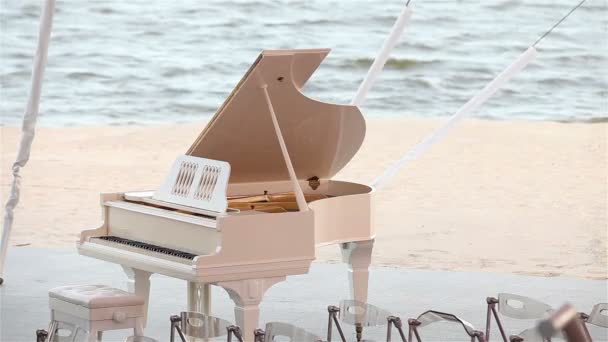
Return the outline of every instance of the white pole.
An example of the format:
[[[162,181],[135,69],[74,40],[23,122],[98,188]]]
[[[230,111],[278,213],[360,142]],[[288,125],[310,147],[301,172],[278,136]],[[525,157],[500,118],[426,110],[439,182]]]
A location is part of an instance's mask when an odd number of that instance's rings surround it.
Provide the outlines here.
[[[385,185],[405,164],[415,159],[428,149],[435,143],[440,140],[467,114],[478,109],[482,104],[498,91],[501,87],[522,70],[537,56],[537,51],[534,47],[530,47],[522,54],[509,66],[484,88],[472,98],[447,120],[447,122],[418,144],[392,165],[381,175],[373,181],[371,185],[378,189]]]
[[[29,97],[23,118],[21,139],[16,159],[12,167],[13,180],[11,185],[9,197],[5,207],[5,213],[3,223],[2,239],[0,245],[0,285],[3,281],[4,264],[7,252],[14,216],[14,209],[18,203],[20,194],[20,170],[26,165],[29,158],[32,143],[35,133],[35,127],[38,115],[43,77],[47,59],[50,38],[55,4],[55,0],[45,0],[41,15],[37,49],[34,59]]]
[[[352,101],[351,104],[357,106],[362,105],[369,91],[382,71],[389,57],[391,52],[396,45],[405,29],[409,23],[411,16],[413,12],[410,7],[408,3],[396,21],[389,35],[385,41],[378,55],[372,64],[366,76],[360,85],[357,92]]]

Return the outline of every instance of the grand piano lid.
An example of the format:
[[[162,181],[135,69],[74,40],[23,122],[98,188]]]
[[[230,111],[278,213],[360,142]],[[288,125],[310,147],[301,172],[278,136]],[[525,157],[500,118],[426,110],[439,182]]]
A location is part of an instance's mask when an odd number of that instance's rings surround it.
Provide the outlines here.
[[[303,180],[315,177],[328,180],[344,167],[359,150],[365,135],[365,121],[357,106],[325,103],[305,97],[300,90],[329,52],[329,49],[307,49],[303,50],[267,50],[263,51],[188,151],[188,155],[224,161],[231,164],[230,183],[270,182],[288,180],[289,177],[261,86],[266,84],[297,178]]]

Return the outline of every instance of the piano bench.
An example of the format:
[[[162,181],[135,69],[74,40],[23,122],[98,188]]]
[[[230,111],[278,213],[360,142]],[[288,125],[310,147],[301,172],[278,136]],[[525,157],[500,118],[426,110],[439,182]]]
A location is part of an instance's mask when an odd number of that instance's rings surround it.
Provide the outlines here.
[[[52,341],[59,322],[75,326],[74,334],[79,330],[83,330],[88,333],[90,341],[101,341],[103,330],[133,329],[135,336],[143,336],[145,309],[144,310],[145,300],[131,293],[104,285],[77,285],[59,287],[49,290],[49,305],[51,312],[51,324],[49,330],[48,341]]]

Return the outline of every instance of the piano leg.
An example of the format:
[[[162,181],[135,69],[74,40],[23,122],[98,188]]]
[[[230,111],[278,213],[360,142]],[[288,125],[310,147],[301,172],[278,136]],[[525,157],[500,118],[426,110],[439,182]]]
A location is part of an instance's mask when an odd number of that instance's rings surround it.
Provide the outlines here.
[[[148,311],[148,307],[150,287],[150,277],[152,273],[124,266],[122,266],[124,271],[128,278],[127,283],[127,287],[128,291],[137,295],[145,299],[144,309],[144,313],[143,326],[146,326]]]
[[[259,320],[259,305],[266,291],[275,284],[286,279],[286,276],[280,277],[221,282],[217,284],[226,290],[235,304],[235,313],[236,323],[241,329],[245,342],[251,342],[254,340],[254,330],[258,328]]]
[[[210,284],[204,284],[193,282],[188,282],[188,299],[187,297],[188,305],[188,311],[197,312],[207,315],[211,315],[211,289]]]
[[[374,240],[373,239],[364,241],[350,242],[341,244],[342,257],[344,262],[348,264],[348,268],[350,287],[350,294],[352,299],[362,303],[367,303],[368,297],[369,267],[371,263],[371,257],[373,248]],[[356,323],[356,333],[357,341],[361,341],[364,317],[360,317],[361,322]]]

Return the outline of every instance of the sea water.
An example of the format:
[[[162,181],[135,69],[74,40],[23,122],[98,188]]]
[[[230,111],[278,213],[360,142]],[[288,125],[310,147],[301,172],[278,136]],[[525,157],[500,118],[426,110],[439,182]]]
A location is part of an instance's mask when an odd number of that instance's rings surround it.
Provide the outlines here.
[[[42,99],[40,124],[45,126],[169,123],[204,120],[214,113],[262,49],[293,48],[332,48],[331,53],[303,89],[305,94],[319,100],[338,103],[349,103],[406,1],[400,0],[373,1],[369,0],[226,0],[163,0],[97,1],[58,0]],[[579,1],[575,0],[495,0],[481,1],[411,0],[414,13],[411,23],[362,108],[367,117],[432,117],[450,115],[510,63]],[[588,1],[541,43],[537,60],[515,78],[472,117],[513,120],[604,121],[608,115],[608,0]],[[0,56],[0,124],[18,125],[25,107],[37,34],[41,0],[2,0],[0,9],[1,27]]]

